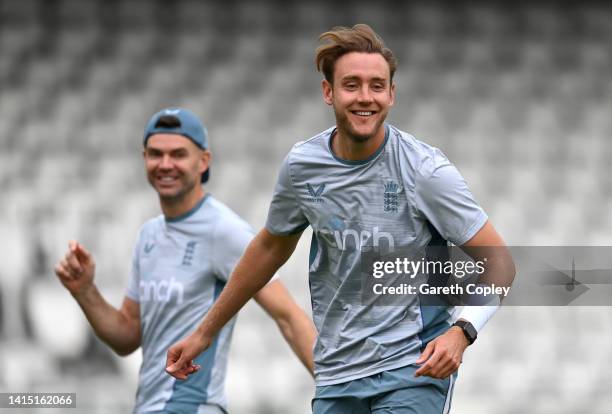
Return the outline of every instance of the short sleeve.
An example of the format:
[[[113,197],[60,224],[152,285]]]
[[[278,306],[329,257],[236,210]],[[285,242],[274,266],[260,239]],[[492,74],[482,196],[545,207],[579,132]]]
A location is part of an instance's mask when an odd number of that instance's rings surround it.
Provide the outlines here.
[[[139,256],[140,248],[140,233],[135,246],[132,257],[132,262],[128,284],[125,296],[138,303],[140,302],[139,294],[140,276]]]
[[[482,227],[488,219],[487,215],[475,200],[464,179],[454,165],[438,149],[434,149],[432,155],[425,160],[417,173],[415,191],[417,208],[445,239],[456,245],[462,245],[471,239]]]
[[[293,185],[289,161],[291,155],[287,155],[281,167],[268,213],[266,224],[266,228],[270,233],[278,235],[288,235],[298,233],[304,230],[310,224],[304,215],[298,201]]]
[[[227,281],[234,268],[254,236],[254,231],[247,223],[240,220],[228,220],[219,221],[215,227],[213,250],[213,261],[214,271],[217,278],[223,281]]]

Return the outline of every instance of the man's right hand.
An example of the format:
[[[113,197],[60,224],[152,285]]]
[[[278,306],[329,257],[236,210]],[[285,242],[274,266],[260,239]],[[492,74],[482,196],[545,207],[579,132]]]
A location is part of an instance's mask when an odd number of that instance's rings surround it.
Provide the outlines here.
[[[261,290],[272,277],[279,267],[283,265],[295,249],[301,233],[289,236],[275,236],[263,228],[251,242],[238,262],[233,271],[226,286],[200,325],[191,335],[172,346],[168,351],[167,355],[166,372],[176,378],[183,380],[200,368],[192,361],[206,349],[225,324],[229,322],[245,303]]]
[[[55,272],[61,282],[72,295],[77,295],[83,292],[93,285],[93,281],[95,270],[95,261],[89,252],[81,245],[75,241],[69,241],[69,249],[65,256],[55,267]]]
[[[201,367],[195,364],[193,360],[200,354],[209,347],[210,341],[203,340],[197,332],[195,332],[178,342],[169,348],[167,355],[166,372],[176,378],[182,380],[186,380],[190,374],[197,372]]]

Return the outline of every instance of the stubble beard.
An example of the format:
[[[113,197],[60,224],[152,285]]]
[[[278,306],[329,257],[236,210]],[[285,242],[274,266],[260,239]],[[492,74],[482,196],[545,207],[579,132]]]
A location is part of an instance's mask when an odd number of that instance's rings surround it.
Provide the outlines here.
[[[353,128],[349,120],[347,115],[343,112],[337,111],[335,107],[334,108],[337,128],[341,134],[355,143],[361,144],[365,143],[374,137],[377,133],[384,122],[386,118],[386,114],[377,121],[375,125],[374,129],[372,133],[367,135],[358,134]]]
[[[178,205],[186,199],[188,194],[189,194],[193,191],[197,184],[195,181],[187,181],[182,183],[183,185],[173,194],[164,194],[157,189],[153,183],[151,183],[153,187],[157,192],[161,203],[172,205]]]

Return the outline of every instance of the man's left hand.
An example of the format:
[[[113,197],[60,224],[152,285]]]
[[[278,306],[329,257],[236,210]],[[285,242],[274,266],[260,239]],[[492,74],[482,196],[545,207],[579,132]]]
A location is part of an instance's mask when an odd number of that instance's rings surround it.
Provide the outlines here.
[[[469,343],[461,328],[453,326],[445,333],[429,342],[422,354],[416,362],[416,364],[423,364],[415,373],[415,377],[424,376],[440,379],[446,378],[458,370],[461,362],[463,354]]]

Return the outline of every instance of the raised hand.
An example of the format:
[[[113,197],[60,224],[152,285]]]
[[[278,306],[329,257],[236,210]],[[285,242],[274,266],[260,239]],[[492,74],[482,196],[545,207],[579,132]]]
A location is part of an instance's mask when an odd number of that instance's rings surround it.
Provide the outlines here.
[[[75,241],[69,241],[69,249],[62,260],[55,266],[55,272],[61,282],[71,294],[75,295],[80,293],[93,285],[95,269],[95,262],[91,254],[81,245]]]

